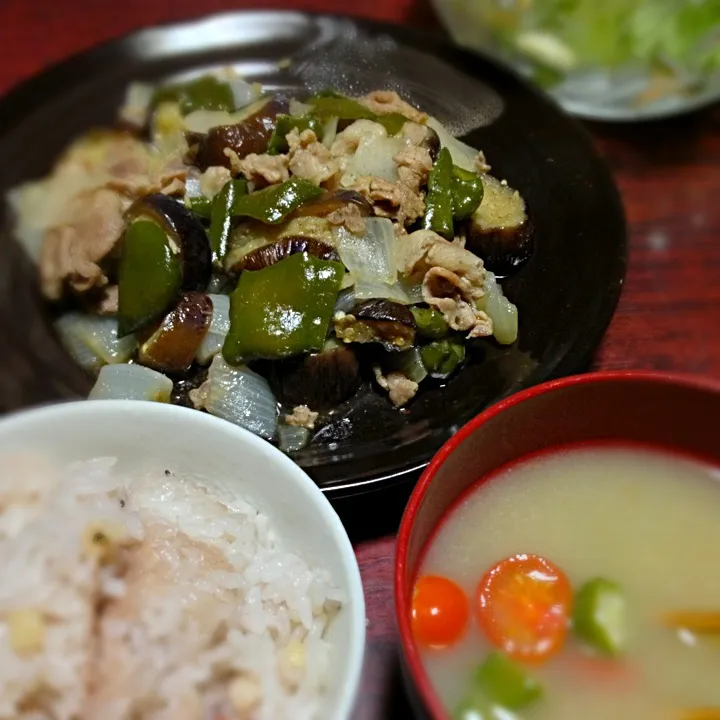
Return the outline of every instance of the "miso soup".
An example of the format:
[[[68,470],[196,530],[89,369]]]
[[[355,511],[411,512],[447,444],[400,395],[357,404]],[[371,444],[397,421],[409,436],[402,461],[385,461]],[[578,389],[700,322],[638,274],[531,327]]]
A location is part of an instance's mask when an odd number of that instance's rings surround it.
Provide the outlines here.
[[[466,720],[521,718],[528,720],[640,720],[720,717],[720,471],[699,461],[650,448],[616,444],[592,444],[563,447],[520,461],[479,482],[452,507],[426,549],[417,578],[413,602],[413,629],[428,676],[451,717]],[[718,714],[692,714],[715,707]]]

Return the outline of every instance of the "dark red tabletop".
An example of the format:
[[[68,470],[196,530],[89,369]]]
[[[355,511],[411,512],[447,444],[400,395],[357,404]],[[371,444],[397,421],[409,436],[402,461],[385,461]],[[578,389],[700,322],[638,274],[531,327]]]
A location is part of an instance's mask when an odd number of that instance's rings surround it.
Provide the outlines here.
[[[687,117],[635,126],[587,124],[599,148],[613,170],[624,200],[631,231],[631,251],[628,275],[619,308],[594,362],[593,369],[639,368],[682,371],[720,377],[720,104]],[[297,0],[275,1],[177,0],[0,0],[0,93],[57,60],[140,27],[221,10],[281,7],[331,12],[349,12],[379,20],[429,27],[440,27],[426,0]],[[392,596],[393,534],[409,488],[399,488],[378,503],[347,500],[339,507],[354,540],[364,582],[369,619],[366,670],[356,714],[357,720],[406,717],[408,712],[398,678]]]

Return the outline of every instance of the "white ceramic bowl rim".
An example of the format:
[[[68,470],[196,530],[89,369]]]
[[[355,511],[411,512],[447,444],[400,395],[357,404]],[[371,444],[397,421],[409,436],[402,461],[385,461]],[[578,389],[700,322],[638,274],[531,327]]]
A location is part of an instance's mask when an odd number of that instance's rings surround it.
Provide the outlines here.
[[[99,418],[111,413],[125,422],[132,422],[140,413],[149,423],[155,419],[178,424],[192,423],[205,434],[225,435],[239,446],[250,447],[271,458],[271,462],[280,473],[297,486],[310,501],[319,516],[311,522],[320,522],[340,555],[345,574],[343,588],[349,600],[344,610],[349,612],[350,645],[339,649],[347,659],[346,671],[342,679],[344,687],[332,709],[332,720],[347,720],[351,716],[360,683],[363,665],[366,629],[365,604],[360,572],[351,542],[339,517],[326,497],[308,475],[286,455],[266,441],[250,432],[226,421],[192,409],[163,403],[123,400],[99,400],[95,401],[72,401],[23,410],[0,418],[0,441],[9,433],[15,437],[21,436],[31,438],[34,427],[52,423],[68,427],[90,420],[95,416]]]

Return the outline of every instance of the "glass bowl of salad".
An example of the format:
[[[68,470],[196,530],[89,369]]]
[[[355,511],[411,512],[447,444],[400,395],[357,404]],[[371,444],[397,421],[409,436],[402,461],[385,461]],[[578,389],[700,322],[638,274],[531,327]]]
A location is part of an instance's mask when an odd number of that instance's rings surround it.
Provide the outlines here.
[[[720,100],[720,0],[433,0],[439,15],[458,44],[497,56],[548,91],[568,111],[583,118],[624,121],[658,118],[689,111]]]

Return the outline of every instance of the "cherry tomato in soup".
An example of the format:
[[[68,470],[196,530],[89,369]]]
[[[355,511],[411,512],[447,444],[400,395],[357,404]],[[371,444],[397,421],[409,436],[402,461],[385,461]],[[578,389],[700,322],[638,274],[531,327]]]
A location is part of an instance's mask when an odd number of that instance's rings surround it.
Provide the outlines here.
[[[573,593],[570,583],[562,571],[544,558],[534,555],[520,554],[504,560],[487,572],[478,585],[476,603],[477,622],[492,643],[516,660],[528,662],[542,662],[558,651],[565,641],[572,609]]]
[[[470,612],[468,598],[462,589],[454,582],[441,576],[428,575],[419,578],[414,587],[411,612],[413,633],[416,640],[421,645],[438,649],[450,646],[459,640],[467,628]]]

